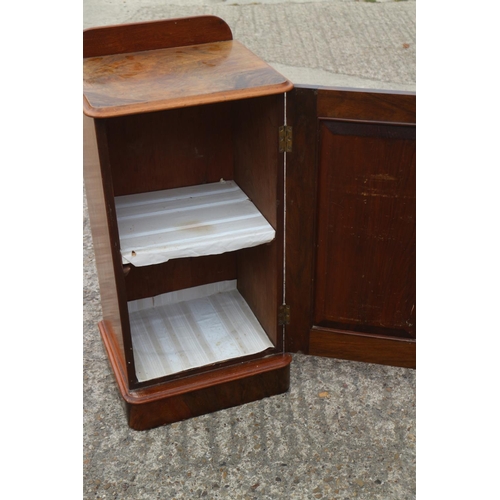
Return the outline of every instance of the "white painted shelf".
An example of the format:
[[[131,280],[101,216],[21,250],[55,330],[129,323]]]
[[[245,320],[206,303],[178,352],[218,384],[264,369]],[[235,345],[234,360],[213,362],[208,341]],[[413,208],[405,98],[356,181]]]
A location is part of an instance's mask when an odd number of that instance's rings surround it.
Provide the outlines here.
[[[236,288],[236,280],[210,284],[165,294],[155,297],[129,302],[129,310],[136,374],[140,382],[178,373],[183,371],[265,351],[273,346],[250,308]]]
[[[220,181],[222,182],[115,197],[122,258],[124,263],[130,263],[137,267],[162,263],[174,258],[191,257],[218,254],[268,243],[274,239],[276,232],[234,181]]]

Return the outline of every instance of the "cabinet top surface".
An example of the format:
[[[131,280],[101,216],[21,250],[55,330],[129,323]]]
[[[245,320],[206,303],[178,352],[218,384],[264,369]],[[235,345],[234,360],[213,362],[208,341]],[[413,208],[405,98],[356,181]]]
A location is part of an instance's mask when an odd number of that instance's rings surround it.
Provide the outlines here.
[[[238,42],[228,41],[96,57],[84,58],[84,113],[95,118],[102,118],[169,109],[274,94],[283,93],[291,89],[293,85],[284,77]]]

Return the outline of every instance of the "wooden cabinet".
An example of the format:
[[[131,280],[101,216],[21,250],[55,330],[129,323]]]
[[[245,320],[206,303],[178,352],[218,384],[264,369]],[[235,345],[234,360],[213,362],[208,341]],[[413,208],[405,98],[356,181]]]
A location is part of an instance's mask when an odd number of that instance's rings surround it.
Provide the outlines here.
[[[145,429],[281,393],[289,388],[290,351],[414,367],[415,357],[415,95],[297,87],[233,39],[227,23],[213,15],[90,29],[84,32],[84,174],[103,311],[100,332],[125,405],[129,426]]]

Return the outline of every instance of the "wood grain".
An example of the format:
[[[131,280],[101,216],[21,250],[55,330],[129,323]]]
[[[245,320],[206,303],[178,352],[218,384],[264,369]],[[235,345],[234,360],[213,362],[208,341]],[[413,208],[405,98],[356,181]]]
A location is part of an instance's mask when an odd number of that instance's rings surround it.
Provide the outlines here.
[[[233,110],[232,123],[234,155],[234,179],[237,183],[272,226],[277,229],[283,218],[282,214],[283,206],[283,153],[279,153],[278,130],[284,119],[283,96],[279,95],[275,95],[246,100],[235,103]]]
[[[117,359],[127,376],[128,382],[133,385],[136,381],[127,306],[124,278],[122,268],[119,246],[112,243],[118,241],[118,231],[114,203],[112,180],[110,174],[105,130],[102,122],[95,123],[92,118],[84,116],[84,175],[90,223],[100,291],[103,320],[114,344],[118,346],[119,352]]]
[[[282,283],[279,279],[282,275],[279,259],[279,242],[275,240],[269,244],[238,251],[237,262],[238,281],[237,286],[239,291],[252,310],[272,342],[278,349],[282,349],[282,328],[278,324],[278,310],[281,303]]]
[[[286,92],[292,88],[292,84],[281,75],[237,41],[220,42],[114,55],[95,57],[84,59],[84,112],[90,116],[99,117],[107,117],[177,108]]]
[[[391,91],[371,91],[350,89],[346,90],[338,90],[318,89],[318,101],[317,116],[342,119],[388,122],[398,122],[415,124],[416,119],[415,100],[415,94]]]
[[[219,103],[217,104],[107,119],[106,123],[115,196],[145,192],[217,182],[222,178],[228,180],[233,179],[233,153],[231,123],[231,103]]]
[[[356,332],[331,329],[323,329],[316,327],[310,331],[310,345],[309,354],[313,355],[364,362],[410,368],[416,368],[416,341],[371,335],[366,335]]]
[[[283,96],[267,96],[235,103],[233,110],[234,175],[237,183],[276,231],[276,236],[272,243],[239,251],[237,260],[238,289],[252,309],[264,329],[272,341],[278,348],[282,348],[282,327],[278,325],[278,309],[282,301],[283,287],[283,153],[279,153],[278,132],[279,127],[284,122]]]
[[[317,171],[316,160],[318,138],[316,113],[317,95],[316,89],[297,87],[287,94],[287,120],[293,131],[293,152],[287,154],[287,177],[286,181],[287,195],[286,218],[286,302],[290,306],[291,316],[290,324],[286,326],[286,350],[292,352],[301,352],[307,354],[309,350],[309,331],[312,325],[313,295],[315,252],[316,230]]]
[[[365,331],[369,325],[374,332],[384,329],[401,331],[402,336],[414,337],[415,276],[415,127],[345,122],[325,119],[320,121],[321,146],[319,160],[319,184],[318,241],[315,295],[315,324],[356,330],[361,325]]]
[[[341,89],[317,89],[298,86],[287,97],[289,124],[294,128],[294,149],[287,156],[287,302],[290,306],[291,323],[287,327],[287,349],[318,355],[404,366],[415,366],[415,165],[415,94]]]
[[[229,252],[224,254],[181,259],[174,259],[162,264],[140,267],[131,266],[125,279],[127,292],[127,299],[130,301],[197,286],[204,284],[236,279],[236,252]]]
[[[142,51],[223,41],[232,39],[232,32],[226,22],[215,16],[197,16],[193,17],[163,20],[90,28],[83,32],[83,58]]]

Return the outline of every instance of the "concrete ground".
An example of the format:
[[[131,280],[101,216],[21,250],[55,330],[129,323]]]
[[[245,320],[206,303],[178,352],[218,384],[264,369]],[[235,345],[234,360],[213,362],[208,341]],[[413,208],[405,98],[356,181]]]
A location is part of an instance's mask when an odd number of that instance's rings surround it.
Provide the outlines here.
[[[402,500],[415,498],[415,384],[416,372],[412,370],[299,355],[294,355],[291,372],[291,389],[287,394],[145,432],[136,432],[127,427],[112,374],[108,366],[97,328],[101,313],[97,280],[85,198],[84,199],[84,499],[132,499],[316,499],[365,499]],[[316,1],[266,1],[84,0],[84,27],[213,13],[226,20],[239,40],[295,83],[403,90],[415,90],[415,1],[382,1],[370,2],[350,0]]]
[[[228,0],[84,0],[84,27],[207,14],[216,15],[224,19],[231,27],[233,36],[295,83],[384,89],[415,90],[416,64],[415,1],[378,0],[374,1],[348,0],[315,1],[309,0],[265,0],[260,2]]]

